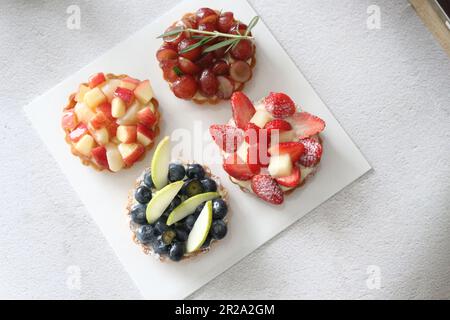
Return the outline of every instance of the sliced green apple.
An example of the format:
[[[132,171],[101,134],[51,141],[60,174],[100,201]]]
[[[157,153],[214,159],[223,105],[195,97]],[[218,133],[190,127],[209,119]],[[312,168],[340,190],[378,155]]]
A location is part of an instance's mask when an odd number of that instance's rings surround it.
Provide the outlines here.
[[[152,160],[151,165],[151,171],[153,183],[157,190],[160,190],[168,184],[168,176],[169,166],[171,155],[170,141],[170,137],[166,136],[158,145],[155,150]]]
[[[184,183],[183,181],[178,181],[168,185],[162,189],[156,192],[156,193],[151,200],[148,205],[146,211],[146,218],[148,223],[151,224],[157,221],[160,216],[161,216],[181,189]]]
[[[189,234],[188,239],[186,243],[186,249],[187,253],[191,253],[197,250],[202,246],[206,239],[208,235],[209,231],[211,227],[213,214],[212,213],[212,201],[208,201],[205,205],[199,216],[196,221],[190,233]]]
[[[194,212],[197,207],[202,203],[220,197],[219,193],[215,192],[209,192],[207,193],[203,193],[192,197],[183,202],[171,212],[167,220],[167,225],[171,225],[181,220],[190,214]]]

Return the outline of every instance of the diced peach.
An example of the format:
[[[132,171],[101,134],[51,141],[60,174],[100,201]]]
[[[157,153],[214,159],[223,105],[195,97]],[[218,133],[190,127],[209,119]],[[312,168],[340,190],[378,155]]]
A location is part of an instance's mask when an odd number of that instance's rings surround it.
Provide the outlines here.
[[[62,121],[62,127],[67,130],[72,130],[77,127],[78,122],[77,117],[74,111],[72,109],[67,111],[66,110],[63,114]]]
[[[106,97],[101,90],[97,87],[95,87],[86,93],[84,97],[84,102],[89,108],[94,109],[99,105],[107,101]]]
[[[94,137],[96,141],[99,145],[106,145],[109,141],[109,132],[107,128],[105,127],[102,128],[94,131],[93,134]]]
[[[141,124],[138,124],[137,127],[137,141],[146,147],[151,144],[155,136],[155,135],[154,131]]]
[[[81,84],[79,87],[78,91],[75,97],[75,100],[78,102],[83,102],[85,94],[89,91],[90,91],[90,88],[88,86]]]
[[[96,87],[106,81],[106,79],[104,73],[99,73],[92,75],[89,79],[89,86],[91,89]]]
[[[97,147],[92,149],[92,155],[97,164],[105,168],[109,168],[109,167],[106,154],[106,150],[105,146],[99,146]]]
[[[114,97],[116,98],[113,98],[111,106],[111,113],[114,118],[119,118],[124,116],[126,112],[126,105],[124,101],[120,98],[118,97]]]
[[[95,144],[95,142],[93,138],[88,134],[86,134],[76,143],[75,148],[77,151],[86,156],[88,156],[91,154],[91,150],[92,150]]]
[[[73,131],[69,133],[69,137],[71,141],[76,142],[77,142],[88,132],[88,128],[87,127],[84,123],[80,123]]]
[[[130,166],[138,160],[145,151],[145,149],[142,145],[138,143],[134,143],[130,144],[121,143],[118,147],[120,153],[123,159],[124,163],[128,166]]]
[[[143,81],[138,85],[134,91],[134,94],[139,101],[143,104],[147,104],[153,97],[153,91],[149,80],[144,80],[146,81]]]
[[[137,115],[139,123],[140,123],[148,127],[148,128],[152,128],[153,126],[157,121],[157,116],[153,113],[149,107],[146,107],[139,111]]]
[[[109,169],[114,172],[120,171],[124,166],[125,164],[119,151],[116,145],[111,143],[109,143],[106,147],[106,153]]]
[[[107,98],[108,102],[111,102],[114,97],[114,93],[117,88],[120,84],[121,80],[115,79],[109,79],[111,80],[107,80],[101,87],[102,92],[104,93]]]
[[[133,91],[119,86],[120,87],[117,87],[114,93],[114,96],[121,98],[125,103],[125,104],[129,105],[133,102],[134,98],[134,96]]]
[[[137,135],[137,130],[136,126],[128,126],[120,125],[117,129],[116,137],[123,143],[131,143],[136,141]]]
[[[108,120],[103,112],[97,112],[94,117],[90,120],[90,125],[91,125],[93,129],[97,130],[103,127],[107,124]]]

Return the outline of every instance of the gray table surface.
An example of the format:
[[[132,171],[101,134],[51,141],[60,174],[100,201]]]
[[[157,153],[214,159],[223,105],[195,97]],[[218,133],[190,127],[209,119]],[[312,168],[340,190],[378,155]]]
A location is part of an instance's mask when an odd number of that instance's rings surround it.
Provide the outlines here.
[[[376,299],[389,298],[450,298],[450,61],[406,1],[376,0],[316,0],[288,1],[250,0],[254,7],[373,166],[374,170],[338,194],[239,263],[193,294],[193,299],[274,298]],[[38,137],[24,117],[22,107],[175,5],[179,1],[80,1],[52,1],[0,0],[0,142],[1,221],[0,226],[0,298],[60,298],[64,299],[141,298],[138,291]],[[66,8],[73,3],[81,7],[81,30],[68,30]],[[378,5],[381,11],[381,29],[369,29],[366,23],[369,5]]]

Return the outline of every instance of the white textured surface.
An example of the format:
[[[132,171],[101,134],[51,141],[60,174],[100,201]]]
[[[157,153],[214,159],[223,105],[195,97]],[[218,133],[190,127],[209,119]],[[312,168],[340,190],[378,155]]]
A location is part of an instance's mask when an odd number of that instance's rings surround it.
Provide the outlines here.
[[[405,1],[334,1],[330,0],[282,1],[252,0],[252,4],[372,164],[375,170],[342,192],[193,295],[194,298],[450,298],[450,145],[450,61]],[[0,169],[2,215],[0,225],[0,298],[139,298],[138,292],[92,221],[21,112],[21,107],[151,21],[157,14],[175,5],[178,1],[114,1],[42,1],[38,2],[1,0],[0,5],[0,69],[4,80],[0,82],[0,134],[2,163]],[[80,4],[82,16],[81,30],[67,30],[66,25],[66,8],[71,4]],[[372,4],[381,6],[381,30],[366,29],[367,7]],[[381,290],[370,290],[366,285],[368,265],[381,267]],[[71,290],[67,285],[67,268],[73,265],[81,267],[81,290]]]

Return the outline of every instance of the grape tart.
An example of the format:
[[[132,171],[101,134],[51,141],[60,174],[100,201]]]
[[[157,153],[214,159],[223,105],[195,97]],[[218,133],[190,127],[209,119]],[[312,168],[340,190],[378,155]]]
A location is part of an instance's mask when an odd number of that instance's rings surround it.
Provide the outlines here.
[[[194,163],[187,163],[179,161],[167,162],[168,138],[164,138],[158,146],[153,157],[151,167],[143,172],[136,182],[134,188],[130,193],[127,208],[127,213],[133,241],[139,245],[145,254],[151,255],[161,261],[167,260],[178,261],[187,259],[209,251],[213,243],[224,238],[227,234],[228,206],[227,202],[228,194],[220,182],[219,178],[213,175],[207,166]],[[155,172],[154,176],[150,172]]]
[[[164,79],[168,82],[173,93],[179,98],[193,101],[198,104],[214,104],[230,98],[233,92],[243,90],[244,86],[252,77],[252,71],[256,63],[255,54],[255,45],[251,33],[251,29],[257,23],[258,17],[251,21],[248,26],[235,19],[232,12],[221,12],[208,8],[201,8],[194,13],[185,14],[181,19],[170,26],[162,37],[164,42],[156,53],[157,59],[163,72]],[[203,33],[198,32],[209,32],[209,36]],[[243,37],[241,39],[226,37]],[[221,42],[229,45],[221,46]],[[233,39],[239,40],[233,43]],[[211,36],[216,32],[216,36]],[[213,50],[217,46],[221,47]]]
[[[119,75],[98,73],[91,76],[88,82],[80,84],[78,91],[70,96],[68,104],[64,109],[61,122],[65,133],[65,139],[71,148],[71,152],[81,160],[84,165],[90,166],[99,171],[106,170],[117,172],[125,168],[131,167],[134,163],[142,159],[146,151],[152,148],[154,139],[159,134],[159,126],[160,114],[158,110],[158,101],[154,98],[152,88],[149,80],[140,81],[125,75]]]
[[[243,191],[252,193],[267,202],[276,205],[281,205],[284,201],[284,195],[303,185],[307,179],[315,173],[317,169],[322,156],[323,145],[319,134],[325,129],[325,122],[318,117],[304,111],[300,111],[290,97],[283,93],[271,93],[265,98],[253,104],[249,98],[241,92],[235,92],[231,99],[233,118],[225,125],[211,125],[210,130],[212,138],[221,149],[223,157],[223,168],[228,174],[232,182],[238,185]]]

